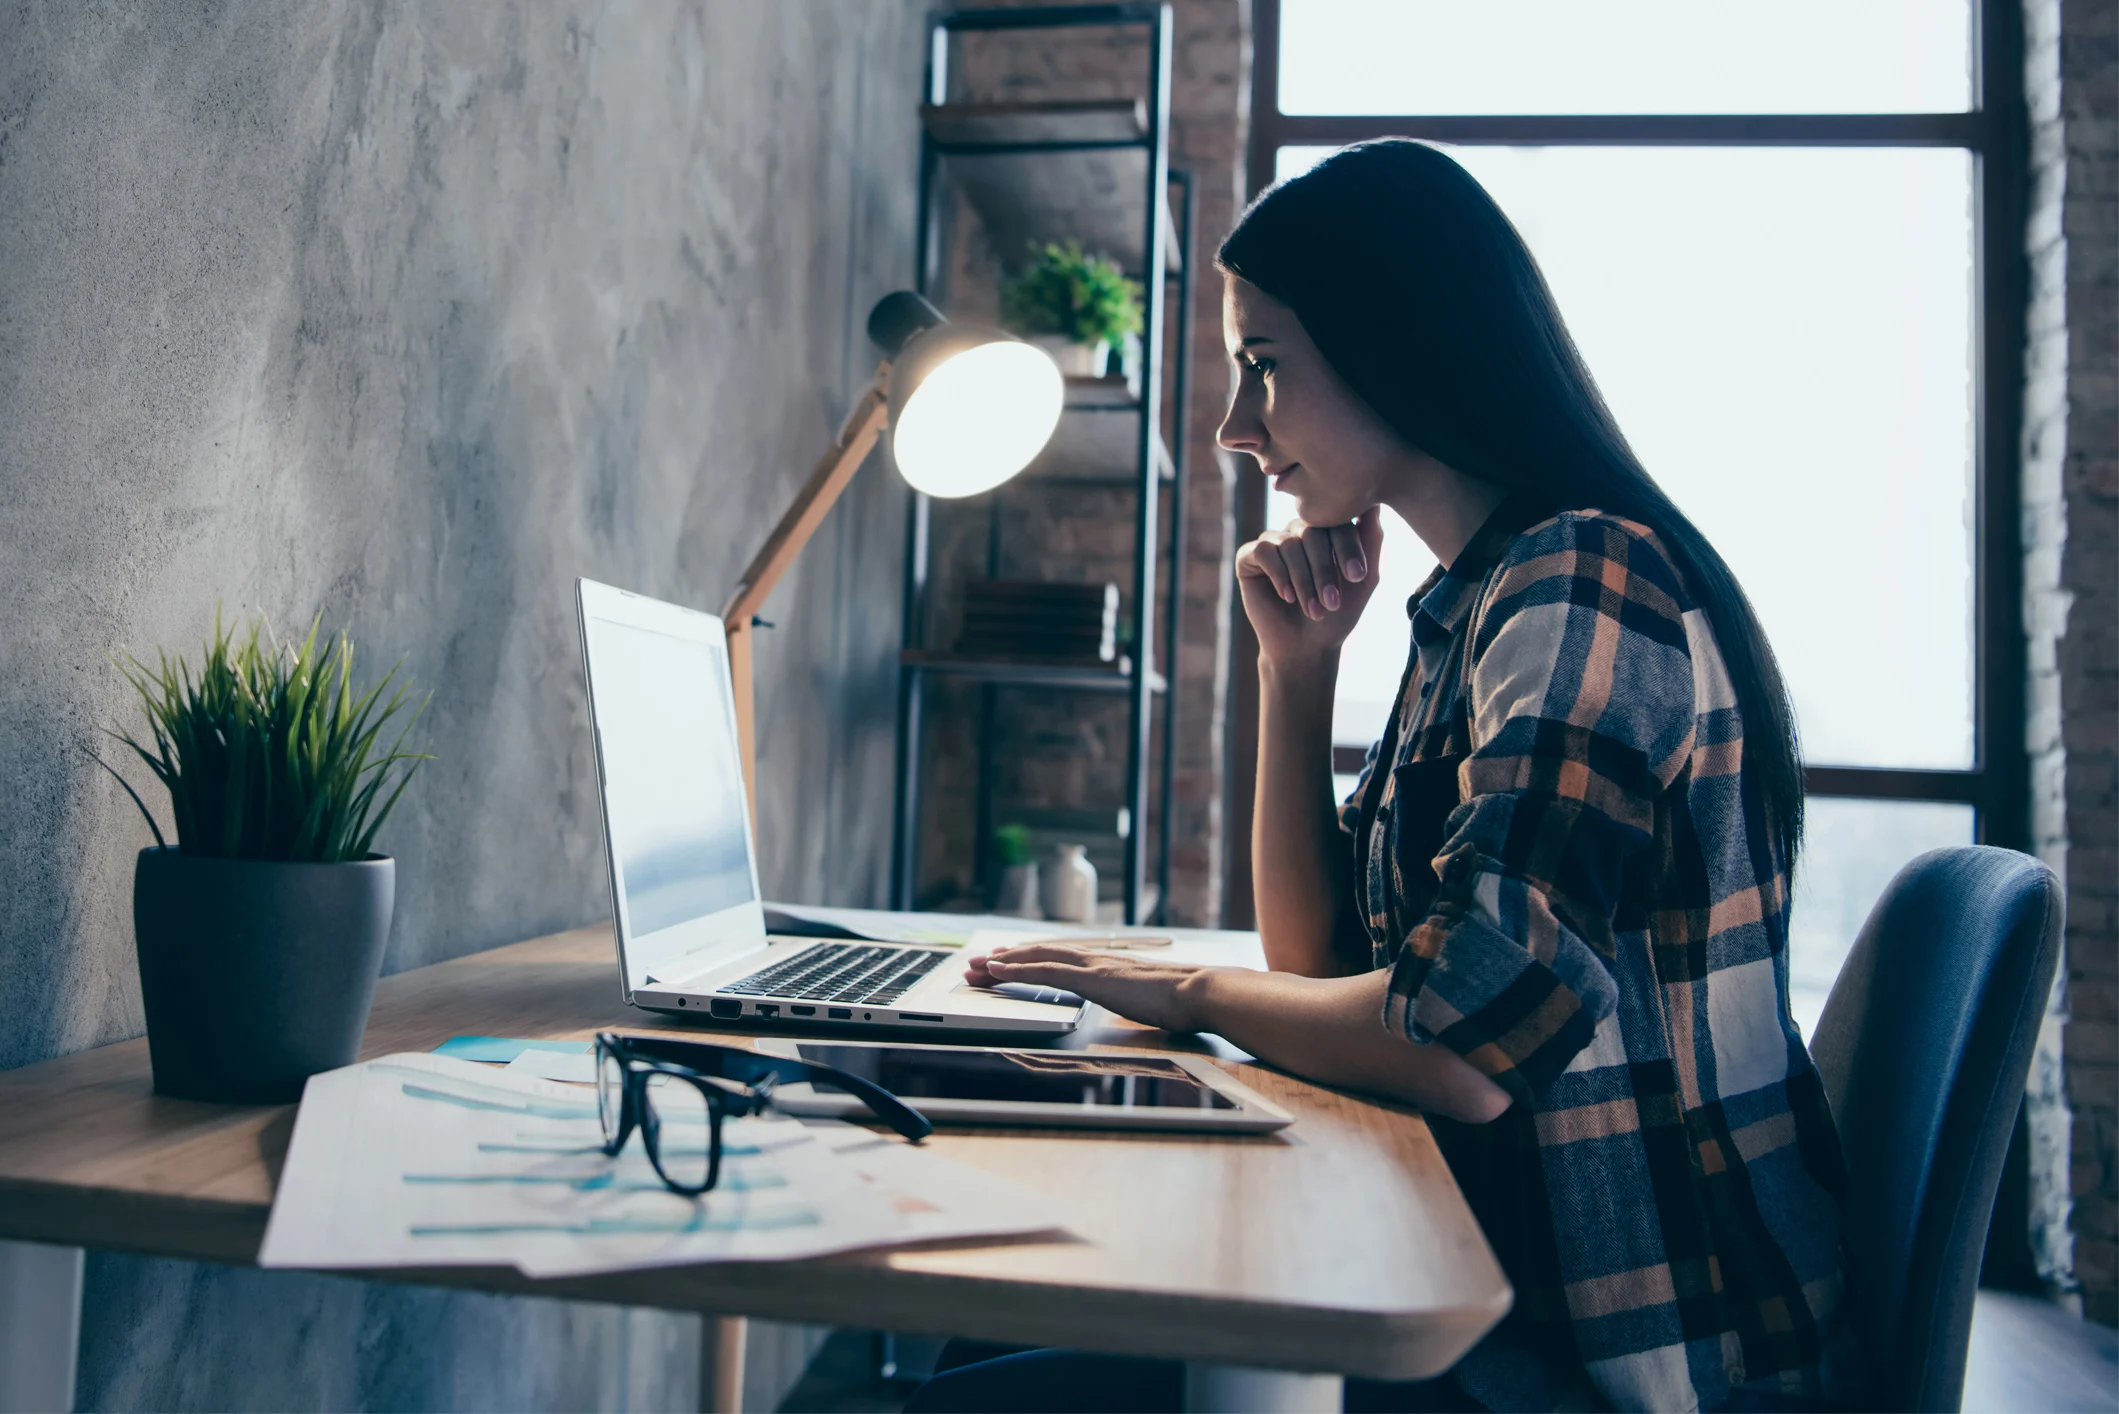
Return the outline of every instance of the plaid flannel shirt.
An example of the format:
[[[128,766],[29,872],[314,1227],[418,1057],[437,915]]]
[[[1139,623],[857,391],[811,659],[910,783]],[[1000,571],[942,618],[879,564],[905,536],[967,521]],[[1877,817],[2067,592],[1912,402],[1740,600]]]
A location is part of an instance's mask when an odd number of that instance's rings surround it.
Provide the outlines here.
[[[1512,1316],[1457,1368],[1465,1390],[1495,1408],[1714,1409],[1738,1386],[1801,1399],[1844,1399],[1854,1370],[1840,1304],[1841,1152],[1818,1075],[1789,1015],[1786,951],[1789,877],[1744,764],[1742,721],[1709,625],[1651,530],[1609,514],[1575,510],[1527,524],[1541,513],[1511,502],[1410,603],[1413,645],[1396,716],[1340,815],[1356,881],[1340,944],[1349,967],[1391,969],[1385,1023],[1417,1042],[1446,1044],[1510,1092],[1516,1104],[1489,1126],[1429,1121],[1518,1294]]]

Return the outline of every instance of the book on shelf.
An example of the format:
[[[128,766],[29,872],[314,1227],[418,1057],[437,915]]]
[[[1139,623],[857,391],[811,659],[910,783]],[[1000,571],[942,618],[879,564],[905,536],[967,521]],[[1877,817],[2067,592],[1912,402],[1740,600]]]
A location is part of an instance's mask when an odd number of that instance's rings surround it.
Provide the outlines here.
[[[1032,658],[1058,661],[1112,663],[1117,660],[1118,585],[982,579],[971,581],[966,587],[962,623],[954,652],[971,657]]]

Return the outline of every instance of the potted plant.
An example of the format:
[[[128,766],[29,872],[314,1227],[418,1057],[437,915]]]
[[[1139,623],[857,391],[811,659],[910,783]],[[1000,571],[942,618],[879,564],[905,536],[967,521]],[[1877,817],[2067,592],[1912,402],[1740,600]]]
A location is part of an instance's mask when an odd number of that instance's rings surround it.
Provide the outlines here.
[[[1001,299],[1003,325],[1051,354],[1063,373],[1076,376],[1103,376],[1110,351],[1142,330],[1141,288],[1106,257],[1085,255],[1078,242],[1051,244],[1033,248],[1033,261],[1020,275],[1004,283]]]
[[[135,934],[156,1092],[188,1099],[260,1103],[298,1099],[307,1076],[355,1061],[394,911],[394,862],[369,848],[424,755],[403,750],[405,735],[425,704],[411,706],[403,685],[386,698],[398,668],[364,692],[354,686],[352,644],[343,634],[319,648],[316,624],[297,646],[277,643],[256,623],[243,638],[223,629],[218,616],[198,670],[160,654],[153,670],[131,657],[119,665],[147,711],[149,740],[113,732],[168,790],[177,842],[170,846],[136,790],[112,769],[155,833],[156,845],[139,853],[135,877]],[[395,720],[402,723],[387,747],[383,735]]]

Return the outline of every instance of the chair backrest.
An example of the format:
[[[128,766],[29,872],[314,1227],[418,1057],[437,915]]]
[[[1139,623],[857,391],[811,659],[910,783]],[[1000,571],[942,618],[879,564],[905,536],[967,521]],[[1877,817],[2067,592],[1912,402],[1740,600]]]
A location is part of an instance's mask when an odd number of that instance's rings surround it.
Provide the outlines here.
[[[2051,870],[2026,854],[1990,847],[1959,847],[1922,854],[1899,872],[1871,912],[1829,997],[1811,1045],[1838,1127],[1848,1172],[1845,1238],[1849,1309],[1868,1356],[1878,1408],[1921,1411],[1958,1409],[1979,1263],[2001,1170],[2059,955],[2064,902]]]

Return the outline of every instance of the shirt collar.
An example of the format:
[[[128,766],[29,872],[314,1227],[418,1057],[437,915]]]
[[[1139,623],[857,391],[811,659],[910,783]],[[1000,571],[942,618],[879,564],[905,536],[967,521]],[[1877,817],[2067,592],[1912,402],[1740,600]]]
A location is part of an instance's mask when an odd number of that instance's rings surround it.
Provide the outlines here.
[[[1408,601],[1407,612],[1412,621],[1415,644],[1440,642],[1452,636],[1469,612],[1489,572],[1500,561],[1513,539],[1524,529],[1551,513],[1538,500],[1514,491],[1495,509],[1448,568],[1438,566]]]

